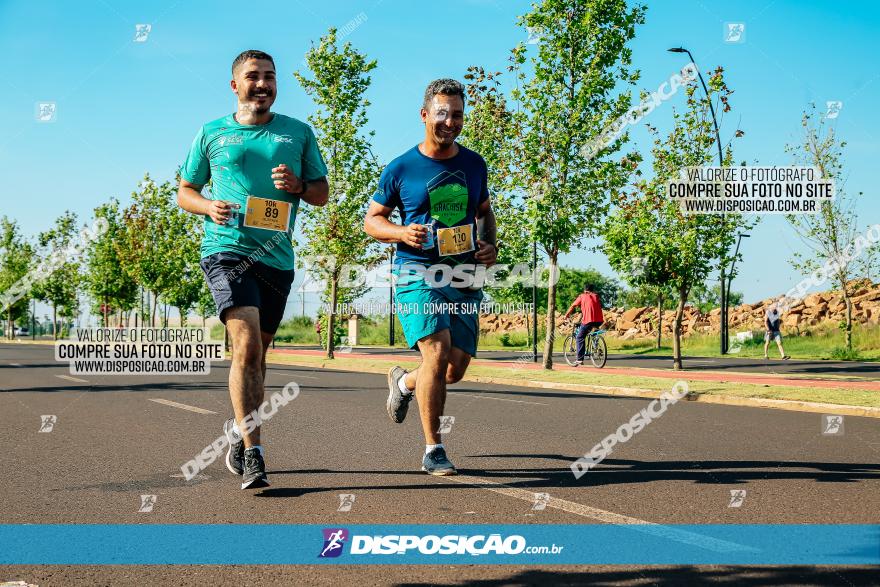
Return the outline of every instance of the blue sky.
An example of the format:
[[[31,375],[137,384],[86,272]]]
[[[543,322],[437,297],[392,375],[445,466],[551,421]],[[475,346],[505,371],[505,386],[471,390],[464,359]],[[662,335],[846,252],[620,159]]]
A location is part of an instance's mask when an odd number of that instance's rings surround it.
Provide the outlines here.
[[[263,3],[254,5],[219,1],[122,2],[115,0],[41,3],[0,1],[0,54],[5,55],[5,73],[0,84],[5,122],[0,141],[0,172],[4,178],[1,213],[18,220],[26,234],[36,235],[67,208],[88,219],[93,208],[113,195],[126,201],[146,171],[159,181],[172,178],[200,124],[233,111],[236,102],[228,87],[230,61],[244,48],[260,48],[276,57],[280,93],[273,109],[303,119],[313,110],[293,76],[310,44],[331,26],[339,28],[356,19],[362,22],[345,38],[379,62],[369,94],[371,127],[376,130],[375,151],[387,162],[420,140],[423,130],[417,115],[423,90],[428,81],[445,76],[461,78],[469,64],[502,70],[510,48],[527,37],[514,21],[529,5],[521,0],[450,0],[437,6],[404,0]],[[813,100],[824,112],[826,100],[843,101],[843,108],[833,124],[846,143],[847,191],[865,193],[858,206],[862,225],[880,221],[880,208],[870,174],[880,154],[880,123],[872,109],[880,92],[880,68],[876,64],[880,4],[872,2],[725,1],[649,1],[647,17],[632,44],[635,64],[642,72],[641,88],[653,90],[684,64],[683,56],[665,52],[668,47],[682,45],[691,50],[703,72],[722,64],[735,95],[721,135],[728,138],[738,126],[746,135],[736,142],[735,160],[764,165],[790,163],[783,146],[799,139],[801,111]],[[744,263],[734,285],[749,301],[783,292],[801,280],[786,260],[803,246],[782,218],[768,217],[743,245]],[[589,251],[585,249],[564,256],[564,264],[612,273],[603,256]],[[645,121],[664,129],[681,95],[655,109]],[[50,124],[35,121],[36,102],[56,102],[58,119]],[[725,22],[745,23],[745,42],[735,44],[723,42]],[[136,23],[152,24],[146,43],[133,42]],[[645,152],[651,144],[640,129],[632,134],[633,143]],[[299,301],[291,297],[289,311],[299,311]]]

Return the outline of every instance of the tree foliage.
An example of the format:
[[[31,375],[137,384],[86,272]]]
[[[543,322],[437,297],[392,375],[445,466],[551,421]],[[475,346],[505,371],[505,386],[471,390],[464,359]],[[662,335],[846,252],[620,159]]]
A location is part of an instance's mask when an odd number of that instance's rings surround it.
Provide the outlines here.
[[[366,286],[346,285],[357,281],[341,274],[343,266],[372,267],[381,257],[377,243],[363,231],[363,220],[377,181],[381,167],[370,149],[374,131],[364,131],[368,124],[367,109],[371,103],[364,97],[371,83],[369,72],[376,68],[376,60],[371,61],[347,42],[339,47],[336,30],[332,28],[305,54],[310,76],[295,72],[295,77],[317,106],[317,111],[309,116],[327,163],[329,191],[328,203],[322,207],[307,207],[301,212],[303,241],[296,244],[298,254],[309,261],[310,271],[325,279],[323,299],[329,309],[327,332],[334,332],[335,310],[338,304],[350,302],[366,292]],[[328,337],[327,356],[332,358],[335,344],[334,337]]]
[[[4,293],[11,292],[14,288],[27,274],[32,265],[34,258],[34,248],[23,236],[17,222],[4,216],[0,220],[0,292]],[[7,336],[13,338],[15,320],[22,319],[27,316],[27,307],[29,299],[25,296],[1,308],[7,323]]]
[[[817,114],[815,104],[802,117],[803,138],[799,145],[789,145],[786,150],[792,154],[797,164],[816,168],[822,178],[833,180],[835,185],[835,199],[821,201],[819,214],[788,215],[787,219],[809,250],[808,254],[795,253],[791,261],[794,268],[805,273],[811,273],[828,264],[832,269],[829,276],[840,289],[845,303],[844,333],[847,351],[852,351],[852,298],[854,291],[853,279],[871,275],[878,260],[869,252],[863,236],[859,232],[859,223],[856,207],[857,200],[862,194],[851,195],[846,192],[842,158],[845,142],[837,138],[834,128],[827,118]],[[862,255],[854,255],[855,250],[864,251]]]
[[[597,141],[607,126],[627,111],[632,99],[627,87],[635,83],[639,75],[631,66],[631,50],[627,44],[635,36],[635,27],[644,22],[645,6],[628,6],[626,0],[545,0],[532,6],[532,10],[520,18],[520,25],[540,32],[536,56],[532,57],[527,73],[525,44],[521,44],[512,51],[510,69],[516,77],[516,88],[510,93],[515,107],[517,135],[510,160],[521,199],[519,205],[528,223],[528,235],[538,243],[546,255],[552,271],[556,270],[559,254],[568,252],[588,237],[595,235],[608,209],[609,196],[625,184],[637,155],[614,159],[626,135],[604,147],[594,156],[585,147]],[[543,365],[552,369],[552,353],[555,334],[556,288],[552,283],[548,289],[546,335]]]
[[[72,319],[79,311],[79,294],[81,283],[81,259],[67,254],[77,234],[77,215],[66,210],[56,221],[52,228],[39,234],[38,244],[41,257],[47,258],[54,254],[66,256],[61,264],[35,284],[33,291],[36,298],[49,304],[52,308],[53,320],[53,338],[58,339],[57,317]]]
[[[620,193],[614,199],[615,209],[606,222],[603,247],[610,264],[633,286],[654,286],[674,289],[678,301],[673,329],[673,360],[676,370],[682,367],[680,342],[682,315],[692,289],[703,284],[711,272],[731,263],[730,251],[738,231],[750,227],[751,223],[739,215],[682,214],[679,204],[666,197],[666,182],[679,177],[681,168],[711,164],[716,138],[710,113],[710,100],[718,100],[722,113],[730,110],[729,97],[731,93],[724,80],[722,68],[717,68],[709,80],[709,96],[698,95],[696,82],[692,79],[686,87],[687,104],[683,113],[673,109],[673,127],[668,136],[661,137],[656,128],[648,126],[654,136],[653,157],[653,177],[649,180],[638,180],[632,190]],[[733,160],[732,148],[729,142],[725,149],[724,164],[729,166]],[[734,136],[741,136],[743,132],[737,131]]]

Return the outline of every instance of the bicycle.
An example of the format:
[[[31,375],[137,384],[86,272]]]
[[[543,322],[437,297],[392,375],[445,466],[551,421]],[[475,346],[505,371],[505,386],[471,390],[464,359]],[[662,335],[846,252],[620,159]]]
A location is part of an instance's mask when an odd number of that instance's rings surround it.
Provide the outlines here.
[[[597,329],[588,334],[585,341],[585,358],[588,356],[594,367],[599,368],[604,367],[607,361],[607,345],[602,335],[607,331],[602,329]],[[566,363],[570,366],[575,366],[578,360],[577,355],[576,334],[578,325],[575,324],[572,332],[568,334],[563,343],[563,352]]]

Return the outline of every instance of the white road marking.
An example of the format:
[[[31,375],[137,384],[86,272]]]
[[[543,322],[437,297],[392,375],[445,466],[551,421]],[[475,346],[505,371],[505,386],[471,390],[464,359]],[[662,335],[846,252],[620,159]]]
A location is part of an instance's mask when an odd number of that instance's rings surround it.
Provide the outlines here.
[[[20,363],[11,362],[10,365],[16,367],[20,367],[23,365]]]
[[[454,396],[460,396],[476,398],[481,399],[487,399],[492,400],[503,401],[536,405],[543,405],[545,406],[550,404],[537,402],[533,402],[521,400],[517,400],[480,395],[466,394],[459,393],[455,393]]]
[[[546,506],[609,524],[622,525],[636,531],[663,537],[679,542],[718,552],[730,552],[755,551],[750,547],[662,525],[617,513],[599,509],[551,496]],[[485,479],[468,475],[444,476],[443,479],[474,486],[531,503],[535,502],[535,493]]]
[[[83,379],[78,378],[66,375],[54,375],[59,378],[70,381],[82,383],[88,383],[88,381]]]
[[[148,398],[150,401],[186,410],[197,413],[204,414],[217,414],[216,412],[197,407],[192,406],[185,404],[180,403],[165,399],[159,398]]]
[[[190,481],[194,480],[201,481],[211,479],[206,475],[200,474],[196,474]],[[185,479],[185,476],[182,474],[172,474],[169,478],[178,478]]]
[[[319,379],[319,377],[302,375],[293,373],[289,373],[277,371],[269,371],[266,373],[274,375],[280,375],[297,378],[312,379]]]

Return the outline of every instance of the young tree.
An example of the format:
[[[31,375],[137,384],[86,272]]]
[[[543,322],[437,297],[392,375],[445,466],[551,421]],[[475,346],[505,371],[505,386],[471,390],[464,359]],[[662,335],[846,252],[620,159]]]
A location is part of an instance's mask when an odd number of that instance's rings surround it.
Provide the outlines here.
[[[89,295],[94,302],[92,306],[102,317],[103,325],[107,326],[107,314],[110,307],[126,311],[134,308],[138,301],[138,285],[123,268],[118,248],[123,245],[124,227],[119,203],[115,198],[95,208],[94,213],[96,219],[103,219],[108,224],[105,232],[91,241],[86,249],[83,276],[84,284]]]
[[[834,180],[835,196],[832,201],[822,200],[819,214],[788,215],[787,219],[809,250],[808,254],[795,253],[792,262],[793,266],[804,273],[811,273],[828,263],[833,268],[829,276],[841,290],[845,305],[845,343],[848,351],[852,351],[852,315],[854,286],[852,282],[855,278],[871,275],[876,259],[869,255],[855,256],[851,253],[857,248],[864,249],[856,240],[864,238],[859,232],[856,204],[861,192],[855,197],[846,192],[842,160],[842,153],[846,143],[836,137],[834,126],[812,106],[811,110],[804,113],[802,119],[804,134],[801,145],[789,145],[786,150],[793,155],[797,164],[816,168],[822,178]]]
[[[173,240],[177,242],[177,248],[172,257],[167,261],[170,265],[169,269],[176,273],[177,278],[167,290],[164,297],[167,302],[177,309],[180,316],[180,326],[186,326],[188,313],[194,307],[198,305],[200,297],[207,288],[204,275],[200,267],[202,231],[201,218],[186,212],[178,207],[169,211],[169,231],[173,236]]]
[[[627,0],[543,0],[519,20],[521,24],[540,33],[536,56],[532,60],[531,75],[525,72],[525,44],[513,49],[512,58],[518,88],[511,93],[517,104],[517,127],[521,138],[515,143],[516,180],[521,192],[536,195],[524,198],[522,207],[529,226],[531,238],[538,242],[546,255],[553,273],[557,270],[559,254],[568,252],[585,238],[595,235],[608,209],[609,196],[624,185],[631,171],[629,159],[615,160],[610,157],[621,148],[626,135],[594,152],[584,148],[597,142],[610,123],[622,116],[632,104],[629,90],[618,91],[618,86],[635,84],[639,73],[631,68],[631,50],[626,44],[635,37],[635,26],[644,22],[645,6],[628,6]],[[556,288],[551,278],[547,294],[546,337],[543,360],[544,369],[551,369],[555,334]]]
[[[0,295],[0,306],[7,323],[7,337],[14,338],[14,321],[27,315],[27,308],[29,299],[27,295],[18,295],[30,291],[30,285],[21,282],[27,276],[33,262],[34,252],[33,248],[24,238],[17,223],[4,216],[0,220]]]
[[[62,318],[72,318],[77,312],[79,303],[78,296],[81,281],[80,268],[80,259],[67,257],[62,264],[49,274],[41,277],[39,282],[35,284],[33,292],[36,298],[47,303],[52,307],[53,325],[53,338],[57,340],[58,336],[57,328],[59,311]],[[77,215],[66,210],[63,215],[57,218],[53,228],[38,235],[38,244],[43,258],[55,254],[61,254],[70,249],[77,234]]]
[[[622,306],[628,308],[647,307],[652,306],[656,308],[656,348],[661,350],[662,342],[663,314],[665,310],[674,310],[677,305],[673,302],[677,294],[668,282],[664,285],[653,285],[645,280],[627,280],[638,283],[634,289],[627,291],[621,295],[620,299]]]
[[[682,214],[677,203],[666,197],[666,183],[671,179],[678,179],[681,168],[711,164],[714,154],[713,148],[716,139],[709,111],[710,100],[718,99],[722,113],[730,110],[728,99],[731,92],[724,81],[722,69],[718,67],[709,80],[709,97],[697,97],[694,79],[686,87],[687,107],[683,113],[673,110],[674,127],[667,137],[660,137],[656,128],[648,126],[654,136],[652,180],[639,180],[631,192],[619,194],[615,199],[616,208],[606,221],[604,249],[610,264],[634,286],[649,285],[662,288],[673,287],[678,299],[673,327],[673,364],[675,369],[682,369],[680,337],[683,313],[692,288],[704,283],[710,273],[722,264],[729,267],[731,259],[730,250],[737,232],[752,225],[740,215]],[[725,147],[724,164],[728,167],[732,161],[732,149],[729,142]]]
[[[205,327],[207,317],[210,316],[216,315],[217,312],[214,300],[206,280],[203,280],[195,306],[196,313],[201,317],[202,327]]]
[[[164,296],[181,278],[181,263],[179,259],[180,235],[177,218],[179,209],[175,204],[175,187],[169,182],[158,185],[146,175],[138,191],[132,192],[133,204],[123,212],[121,239],[115,244],[124,271],[139,284],[152,294],[152,308],[150,312],[150,325],[154,326],[160,296]]]
[[[488,170],[488,186],[497,220],[497,240],[503,244],[498,253],[497,263],[510,265],[529,261],[530,247],[528,220],[519,207],[514,171],[516,165],[514,145],[520,138],[519,118],[508,107],[508,100],[502,90],[500,77],[502,72],[486,72],[481,66],[471,66],[467,71],[465,122],[459,140],[461,144],[480,154],[486,162]]]
[[[366,110],[370,103],[364,96],[371,83],[370,73],[376,66],[376,60],[370,61],[347,42],[340,47],[337,42],[336,29],[331,28],[305,55],[311,78],[297,72],[293,74],[319,109],[307,118],[313,126],[327,162],[329,191],[328,203],[322,207],[307,207],[301,212],[303,241],[296,246],[298,255],[303,259],[310,260],[311,270],[327,278],[323,296],[329,310],[326,331],[334,333],[337,304],[351,302],[368,289],[349,275],[342,275],[345,266],[371,267],[381,259],[378,244],[362,230],[363,220],[381,168],[371,150],[372,131],[364,132],[368,121]],[[328,336],[327,357],[333,359],[335,342],[333,336]]]

